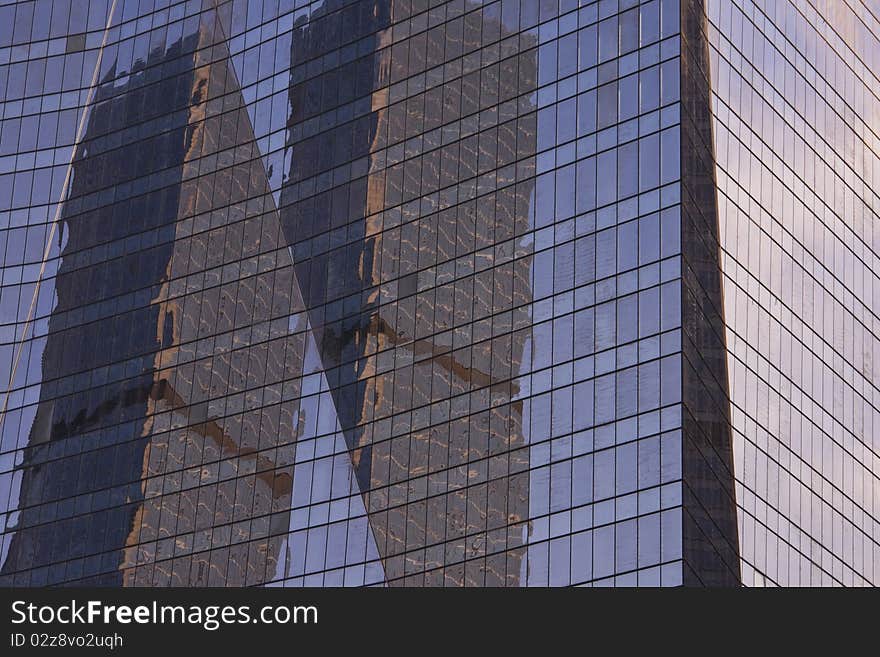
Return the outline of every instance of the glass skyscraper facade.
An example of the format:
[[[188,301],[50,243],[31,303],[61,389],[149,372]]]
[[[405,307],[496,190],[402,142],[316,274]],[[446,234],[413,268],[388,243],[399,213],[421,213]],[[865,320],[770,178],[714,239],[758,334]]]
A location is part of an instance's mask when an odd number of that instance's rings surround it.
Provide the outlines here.
[[[880,177],[880,12],[860,0],[29,0],[0,6],[0,376],[0,585],[248,586],[872,585],[880,581],[880,365],[880,280],[875,287]]]
[[[880,107],[877,76],[880,69],[880,11],[875,3],[846,0],[791,1],[715,0],[707,3],[725,323],[744,584],[817,585],[877,585],[880,581],[880,396],[880,343],[878,339],[880,224]]]

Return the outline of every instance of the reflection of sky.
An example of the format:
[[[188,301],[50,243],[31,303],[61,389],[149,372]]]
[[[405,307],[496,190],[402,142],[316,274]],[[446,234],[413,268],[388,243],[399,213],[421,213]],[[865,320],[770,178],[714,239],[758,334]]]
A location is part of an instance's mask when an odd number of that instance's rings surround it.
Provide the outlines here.
[[[362,496],[353,471],[351,460],[311,327],[304,313],[291,317],[291,331],[302,331],[301,322],[306,325],[306,352],[304,356],[302,394],[298,414],[294,419],[294,426],[301,425],[297,438],[289,534],[279,557],[275,580],[288,579],[283,585],[354,586],[382,583],[384,576],[375,540],[369,524]]]

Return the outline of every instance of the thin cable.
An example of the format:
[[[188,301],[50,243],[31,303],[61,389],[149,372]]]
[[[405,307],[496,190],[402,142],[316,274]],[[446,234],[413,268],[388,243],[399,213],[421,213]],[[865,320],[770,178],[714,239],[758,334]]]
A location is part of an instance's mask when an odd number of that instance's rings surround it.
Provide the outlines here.
[[[91,104],[94,98],[104,52],[118,0],[113,0],[105,27],[87,98],[83,107],[83,112],[78,127],[54,217],[47,241],[33,295],[29,308],[21,339],[14,357],[8,385],[6,389],[2,406],[0,410],[0,430],[2,430],[15,377],[29,329],[34,319],[34,315],[43,277],[50,255],[61,212],[71,179],[73,163],[84,131]]]

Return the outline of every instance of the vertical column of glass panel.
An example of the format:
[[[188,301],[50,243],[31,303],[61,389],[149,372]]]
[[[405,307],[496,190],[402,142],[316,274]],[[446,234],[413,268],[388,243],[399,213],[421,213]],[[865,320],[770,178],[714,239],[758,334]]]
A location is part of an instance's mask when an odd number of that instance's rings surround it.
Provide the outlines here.
[[[590,2],[572,12],[562,3],[559,16],[539,25],[538,147],[534,218],[532,336],[526,380],[531,472],[528,583],[535,584],[659,585],[681,583],[681,381],[679,229],[679,3],[655,1]]]
[[[740,580],[731,432],[728,408],[729,392],[723,312],[723,301],[710,103],[710,84],[704,8],[701,0],[694,0],[682,6],[681,77],[681,163],[682,319],[682,397],[683,548],[685,585],[737,586]]]

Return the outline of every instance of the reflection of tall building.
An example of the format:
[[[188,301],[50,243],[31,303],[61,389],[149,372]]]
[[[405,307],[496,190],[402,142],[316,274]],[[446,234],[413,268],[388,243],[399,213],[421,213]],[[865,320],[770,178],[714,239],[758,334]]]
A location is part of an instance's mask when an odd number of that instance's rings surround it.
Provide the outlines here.
[[[281,403],[281,380],[301,373],[304,333],[287,335],[287,317],[296,307],[291,261],[281,239],[278,217],[235,74],[228,57],[219,17],[209,14],[201,20],[192,67],[186,149],[182,159],[180,192],[171,257],[155,299],[161,314],[157,327],[169,338],[154,359],[154,387],[163,392],[150,400],[147,433],[150,437],[143,461],[142,484],[145,500],[137,510],[127,541],[123,570],[127,585],[258,585],[274,577],[283,537],[269,535],[286,525],[290,503],[295,412]]]
[[[441,77],[405,92],[405,81],[465,56],[478,61],[484,44],[512,34],[497,15],[477,13],[409,38],[395,38],[391,23],[400,19],[403,4],[381,0],[340,9],[341,3],[327,3],[294,31],[291,47],[290,172],[282,192],[282,221],[294,251],[298,276],[354,465],[388,583],[494,585],[519,583],[528,503],[528,464],[516,378],[528,332],[529,256],[518,244],[528,229],[535,146],[534,114],[529,114],[536,70],[535,42],[524,36],[519,44],[510,44],[504,61],[443,82]],[[366,36],[371,54],[299,81],[302,64],[338,49],[338,34],[349,17],[359,30],[345,34],[352,40]],[[370,103],[353,114],[336,109],[359,98]],[[487,110],[496,114],[485,126],[478,123],[477,113]],[[455,137],[441,134],[442,126],[460,131]],[[520,159],[518,177],[511,168]]]
[[[40,401],[25,450],[15,531],[3,569],[5,581],[18,584],[53,584],[73,578],[100,585],[120,582],[117,566],[137,505],[144,498],[139,481],[144,451],[147,409],[159,392],[152,377],[153,358],[170,336],[155,329],[161,325],[158,306],[149,303],[153,288],[163,279],[170,260],[180,189],[179,181],[149,186],[150,177],[181,164],[187,141],[185,114],[192,71],[182,54],[194,46],[192,40],[179,42],[166,53],[154,52],[122,87],[101,86],[75,163],[69,201],[64,207],[61,230],[66,243],[55,285],[57,299],[42,360],[43,378]],[[142,140],[118,143],[113,132],[158,117],[167,123],[167,130]],[[144,69],[165,65],[169,75],[150,86]],[[116,201],[101,192],[115,185],[128,185],[130,193]],[[145,236],[145,248],[126,249]]]
[[[868,91],[869,14],[822,1],[630,0],[615,2],[443,2],[326,0],[295,9],[248,1],[206,3],[197,15],[141,22],[121,0],[119,44],[111,37],[63,211],[58,273],[42,281],[58,300],[36,317],[49,328],[23,332],[34,235],[45,236],[44,205],[22,191],[53,175],[46,153],[54,120],[60,149],[67,144],[64,111],[46,110],[0,128],[0,153],[38,168],[0,177],[0,197],[27,231],[11,230],[1,277],[0,364],[21,344],[25,359],[7,393],[0,442],[0,584],[91,583],[138,585],[724,585],[772,583],[877,583],[873,408],[872,191],[876,99]],[[64,39],[64,55],[25,67],[45,71],[44,93],[81,88],[96,33]],[[41,89],[20,66],[9,75],[8,103]],[[784,52],[773,26],[795,29]]]
[[[123,85],[101,85],[74,166],[73,184],[63,217],[67,238],[55,287],[58,297],[43,358],[42,396],[25,455],[17,521],[3,572],[16,584],[72,581],[145,585],[246,585],[273,579],[289,516],[295,411],[281,402],[281,380],[301,374],[304,333],[288,333],[288,317],[295,309],[295,288],[288,250],[283,247],[277,215],[216,15],[204,13],[194,33],[137,65]],[[151,126],[140,139],[138,126]]]

